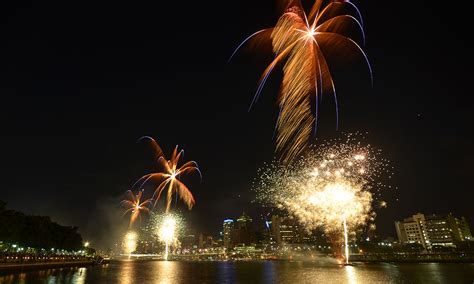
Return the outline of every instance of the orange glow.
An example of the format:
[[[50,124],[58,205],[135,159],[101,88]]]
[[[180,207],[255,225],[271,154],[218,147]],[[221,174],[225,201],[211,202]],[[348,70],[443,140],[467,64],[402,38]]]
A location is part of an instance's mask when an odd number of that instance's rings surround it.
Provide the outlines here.
[[[143,190],[139,190],[137,194],[138,195],[134,195],[132,191],[128,190],[127,192],[129,196],[129,199],[122,200],[121,202],[122,206],[128,207],[124,213],[124,215],[125,215],[130,212],[131,212],[130,221],[130,226],[135,222],[138,217],[140,217],[141,212],[143,211],[148,213],[150,211],[149,210],[148,206],[152,203],[152,199],[146,199],[145,201],[141,202],[141,198],[143,193]]]
[[[334,82],[330,71],[329,64],[341,59],[349,59],[354,56],[364,59],[369,66],[370,76],[372,76],[372,72],[366,56],[359,44],[350,37],[349,31],[360,31],[360,36],[362,43],[365,39],[360,14],[356,6],[348,1],[331,1],[325,6],[322,0],[316,0],[309,14],[306,14],[300,1],[286,1],[287,9],[279,19],[275,27],[258,31],[246,39],[239,47],[251,38],[271,41],[275,58],[265,70],[262,75],[252,104],[257,100],[270,74],[278,64],[283,63],[283,78],[278,100],[280,111],[276,124],[276,151],[280,156],[282,161],[287,164],[300,155],[308,143],[310,136],[314,131],[319,113],[318,105],[323,93],[333,94],[336,107],[336,113],[338,117],[336,92]],[[348,13],[350,9],[354,15]]]
[[[163,155],[159,156],[157,160],[163,170],[162,172],[158,172],[145,175],[139,179],[136,183],[140,183],[140,188],[146,183],[151,180],[157,181],[158,185],[155,189],[153,197],[155,197],[155,206],[161,195],[164,189],[167,188],[166,213],[168,213],[170,208],[173,193],[176,193],[185,204],[186,204],[190,210],[196,202],[190,190],[180,179],[181,175],[196,171],[200,174],[196,161],[189,161],[180,166],[178,166],[179,161],[185,150],[178,151],[178,147],[176,146],[171,156],[171,160],[166,160]],[[152,144],[155,149],[161,149],[154,139],[148,137],[151,141]]]

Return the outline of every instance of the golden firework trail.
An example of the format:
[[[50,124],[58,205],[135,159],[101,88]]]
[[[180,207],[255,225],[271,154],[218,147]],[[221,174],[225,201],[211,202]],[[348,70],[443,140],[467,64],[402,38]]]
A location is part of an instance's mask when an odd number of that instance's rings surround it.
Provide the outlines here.
[[[263,73],[260,79],[258,88],[250,106],[257,100],[270,74],[278,64],[284,62],[282,83],[278,100],[280,110],[276,125],[276,150],[284,164],[289,164],[292,160],[300,155],[308,144],[309,138],[316,128],[319,113],[318,106],[324,93],[333,93],[336,107],[336,129],[338,125],[338,106],[335,86],[328,63],[333,60],[347,59],[355,55],[362,56],[368,65],[371,79],[373,74],[367,58],[360,45],[349,36],[355,30],[360,31],[362,43],[365,39],[360,12],[354,4],[348,1],[330,1],[316,0],[310,11],[309,15],[306,14],[300,1],[288,0],[284,2],[287,8],[278,21],[275,27],[258,31],[244,40],[232,54],[231,59],[242,45],[251,39],[266,40],[270,39],[275,57]]]
[[[139,190],[137,194],[136,195],[130,190],[127,191],[128,197],[129,198],[121,201],[122,206],[126,207],[127,208],[125,212],[124,211],[124,216],[129,213],[131,213],[129,226],[131,226],[136,220],[136,219],[140,217],[142,212],[146,212],[149,213],[150,209],[147,207],[149,206],[153,203],[151,199],[147,199],[143,201],[141,201],[143,190]]]
[[[150,173],[140,178],[135,184],[140,184],[140,188],[149,181],[154,181],[158,182],[158,186],[156,188],[153,196],[155,200],[155,205],[160,198],[163,191],[166,189],[167,193],[166,206],[165,212],[168,213],[170,208],[173,194],[176,193],[185,204],[186,204],[190,210],[196,202],[190,190],[180,179],[182,175],[196,171],[201,175],[200,171],[196,162],[192,161],[185,162],[183,165],[179,166],[180,159],[184,153],[184,150],[178,151],[178,146],[176,146],[169,160],[166,160],[163,155],[157,155],[157,163],[162,167],[162,172]],[[150,137],[146,137],[150,142],[157,153],[162,152],[160,148],[154,139]]]

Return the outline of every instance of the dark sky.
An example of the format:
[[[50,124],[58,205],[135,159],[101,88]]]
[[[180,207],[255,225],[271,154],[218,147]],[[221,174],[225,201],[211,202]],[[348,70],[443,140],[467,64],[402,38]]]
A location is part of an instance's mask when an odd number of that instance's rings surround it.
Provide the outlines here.
[[[277,111],[275,99],[278,88],[278,73],[269,81],[262,98],[251,111],[247,111],[259,77],[270,56],[242,51],[230,64],[227,59],[239,42],[256,30],[274,25],[279,15],[274,1],[241,0],[237,1],[153,1],[49,1],[21,2],[14,5],[2,3],[0,23],[1,40],[0,51],[1,130],[0,149],[1,199],[7,200],[10,208],[33,214],[48,215],[62,224],[77,225],[85,238],[101,243],[118,226],[124,226],[117,203],[135,180],[152,168],[152,161],[145,145],[135,143],[141,135],[154,136],[168,154],[176,144],[186,150],[186,159],[197,160],[204,179],[190,176],[186,179],[198,202],[187,218],[199,230],[216,232],[225,217],[237,217],[243,210],[255,215],[257,206],[250,203],[253,197],[250,187],[258,167],[273,157],[273,129]],[[464,215],[473,221],[472,199],[473,121],[472,87],[473,63],[469,10],[461,5],[434,5],[432,1],[391,2],[355,1],[363,14],[367,40],[365,49],[374,71],[374,87],[370,87],[365,69],[350,66],[335,79],[338,90],[340,121],[339,131],[335,129],[334,106],[330,98],[324,101],[318,140],[343,132],[368,131],[368,140],[383,151],[395,168],[394,192],[387,192],[388,208],[379,212],[377,224],[382,235],[395,235],[393,221],[417,212]]]

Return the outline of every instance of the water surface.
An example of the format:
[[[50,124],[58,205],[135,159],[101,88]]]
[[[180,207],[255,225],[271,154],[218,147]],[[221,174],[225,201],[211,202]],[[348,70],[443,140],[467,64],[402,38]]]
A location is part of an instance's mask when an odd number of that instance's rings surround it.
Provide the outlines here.
[[[39,271],[29,271],[22,273],[16,273],[0,272],[0,283],[189,283],[335,283],[339,284],[350,283],[474,283],[474,264],[435,263],[403,264],[380,263],[376,264],[356,264],[352,266],[339,266],[332,263],[293,261],[262,261],[220,262],[156,261],[113,261],[109,264],[101,266],[92,266],[80,268],[71,268],[51,269]]]

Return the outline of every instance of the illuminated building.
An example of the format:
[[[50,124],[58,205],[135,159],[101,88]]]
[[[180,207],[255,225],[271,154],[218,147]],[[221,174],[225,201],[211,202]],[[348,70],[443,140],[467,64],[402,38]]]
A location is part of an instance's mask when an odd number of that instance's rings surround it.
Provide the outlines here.
[[[424,221],[424,215],[420,213],[412,216],[413,217],[406,218],[402,221],[396,221],[395,224],[396,229],[398,238],[401,243],[417,243],[421,245],[426,248],[425,234]]]
[[[281,242],[289,244],[292,243],[299,243],[300,241],[299,227],[295,220],[293,219],[288,218],[284,218],[281,223],[280,226],[280,234]]]
[[[281,222],[281,218],[277,215],[273,215],[271,219],[271,231],[272,239],[277,243],[275,244],[281,245],[280,226]]]
[[[211,248],[215,246],[214,238],[210,235],[205,235],[202,233],[199,235],[198,248],[202,249],[205,248]]]
[[[234,221],[231,219],[225,219],[223,223],[223,243],[225,248],[231,248],[232,246],[232,238],[234,227]]]
[[[253,220],[252,219],[252,218],[247,215],[246,214],[244,211],[243,213],[237,220],[237,229],[249,228],[250,229],[252,225]]]
[[[429,215],[419,213],[400,221],[396,221],[395,225],[399,241],[403,244],[410,243],[417,243],[422,245],[425,249],[430,250],[434,247],[438,246],[447,247],[456,247],[456,243],[471,240],[472,238],[469,227],[464,217],[462,218],[454,218],[451,214],[445,215],[437,215],[433,214]]]
[[[253,245],[246,246],[244,245],[237,245],[239,246],[235,246],[234,250],[237,255],[245,255],[249,256],[253,255],[254,256],[258,255],[262,253],[262,249],[258,248],[257,248]]]
[[[298,224],[295,219],[287,217],[281,217],[277,215],[272,216],[271,226],[272,226],[271,230],[273,238],[278,245],[285,244],[292,244],[296,243],[309,242],[310,240],[309,236],[303,234],[302,229]]]
[[[466,241],[474,241],[474,239],[472,236],[470,228],[468,223],[465,217],[457,218],[453,217],[450,213],[448,216],[448,222],[449,222],[451,226],[456,232],[454,235],[455,237],[455,241],[459,242]]]
[[[232,245],[250,245],[256,243],[256,233],[253,227],[253,219],[244,213],[236,220],[236,227],[233,232],[232,237]]]
[[[187,249],[191,249],[199,247],[196,241],[196,235],[192,234],[186,234],[182,239],[182,247]]]

